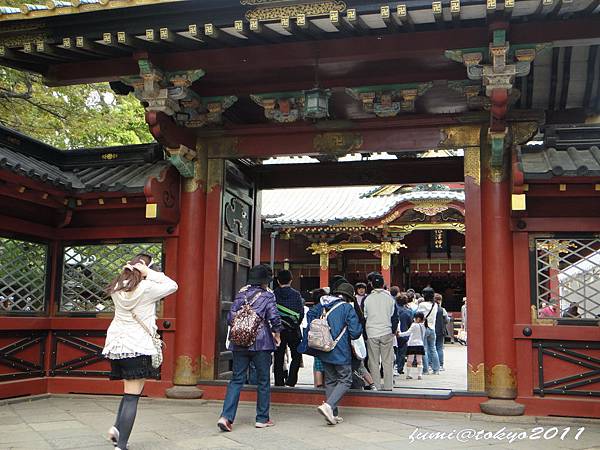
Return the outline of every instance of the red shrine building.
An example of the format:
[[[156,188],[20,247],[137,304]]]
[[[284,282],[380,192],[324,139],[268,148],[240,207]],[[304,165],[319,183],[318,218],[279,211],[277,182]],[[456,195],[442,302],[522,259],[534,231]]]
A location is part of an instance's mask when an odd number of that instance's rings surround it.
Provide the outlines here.
[[[147,396],[223,398],[232,356],[225,348],[226,315],[252,264],[273,261],[277,267],[289,266],[308,288],[326,284],[331,276],[344,273],[355,282],[372,269],[382,270],[388,282],[406,288],[428,282],[469,298],[467,388],[442,396],[365,392],[347,395],[345,405],[511,414],[600,417],[600,328],[597,323],[600,312],[600,7],[597,0],[473,0],[382,2],[367,0],[208,0],[204,1],[74,0],[0,8],[0,65],[40,74],[49,86],[109,81],[116,95],[136,95],[145,109],[146,122],[157,143],[137,146],[61,151],[4,128],[0,132],[0,396],[4,398],[45,393],[119,393],[120,384],[107,381],[108,364],[100,355],[113,306],[101,290],[133,252],[149,251],[181,288],[162,303],[158,324],[168,345],[159,379],[147,383]],[[323,394],[312,389],[273,388],[274,402],[317,404]],[[298,188],[340,188],[349,202],[343,205],[297,193]],[[264,164],[273,157],[313,157],[314,164]],[[361,154],[361,160],[343,162],[348,154]],[[382,153],[393,156],[382,161],[370,156]]]

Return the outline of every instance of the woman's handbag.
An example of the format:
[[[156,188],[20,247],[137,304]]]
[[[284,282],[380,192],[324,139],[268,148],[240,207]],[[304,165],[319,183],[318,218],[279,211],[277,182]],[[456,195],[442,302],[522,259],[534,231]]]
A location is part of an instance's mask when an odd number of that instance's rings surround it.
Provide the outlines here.
[[[363,360],[367,357],[367,351],[365,342],[363,337],[362,334],[359,338],[352,340],[351,339],[351,344],[354,355],[356,358],[362,361]]]
[[[138,317],[132,310],[131,312],[132,316],[137,323],[144,329],[147,334],[151,337],[153,345],[157,352],[156,354],[151,356],[152,360],[152,368],[158,369],[161,365],[163,361],[163,348],[166,344],[162,340],[158,332],[152,333],[144,323]]]

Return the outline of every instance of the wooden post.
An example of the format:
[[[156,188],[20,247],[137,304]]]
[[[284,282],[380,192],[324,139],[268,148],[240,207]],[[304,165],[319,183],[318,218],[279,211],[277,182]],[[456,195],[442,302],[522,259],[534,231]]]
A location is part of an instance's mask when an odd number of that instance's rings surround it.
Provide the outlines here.
[[[319,278],[320,280],[319,285],[321,288],[329,286],[329,252],[327,251],[319,254],[320,260],[320,265]]]
[[[206,195],[205,186],[199,173],[194,178],[186,178],[183,184],[181,199],[181,217],[179,227],[178,269],[178,280],[179,287],[176,308],[177,327],[175,341],[175,366],[173,378],[174,386],[166,390],[166,395],[171,398],[200,398],[203,392],[196,387],[200,372],[201,360],[202,312],[203,272],[199,270],[204,254],[204,237],[206,206]]]
[[[515,317],[514,290],[514,267],[512,234],[510,226],[510,185],[507,164],[492,166],[489,147],[485,141],[482,147],[484,165],[483,170],[484,176],[481,183],[482,201],[483,269],[483,294],[485,299],[483,312],[486,384],[486,391],[490,401],[481,404],[482,411],[490,414],[503,415],[519,415],[524,413],[524,406],[513,401],[517,397],[516,348],[513,336],[513,326]]]
[[[385,251],[381,251],[381,273],[384,279],[385,286],[389,289],[391,285],[391,253]]]

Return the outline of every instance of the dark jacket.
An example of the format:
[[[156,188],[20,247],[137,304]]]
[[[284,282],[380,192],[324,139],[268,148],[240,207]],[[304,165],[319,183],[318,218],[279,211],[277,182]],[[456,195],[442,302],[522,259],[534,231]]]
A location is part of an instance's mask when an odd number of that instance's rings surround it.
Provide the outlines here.
[[[398,305],[398,312],[400,331],[403,332],[407,331],[410,327],[413,321],[413,314],[410,308],[404,306]],[[399,343],[408,342],[408,337],[399,337],[398,340]]]
[[[279,287],[273,290],[275,295],[277,304],[285,307],[299,314],[299,318],[298,323],[300,324],[304,317],[304,303],[301,294],[296,290],[288,286],[284,287]]]
[[[274,351],[276,347],[274,341],[272,334],[274,332],[279,332],[282,330],[281,319],[276,307],[275,296],[271,290],[265,290],[258,286],[246,286],[241,289],[236,296],[234,302],[228,315],[228,325],[231,325],[235,313],[244,305],[246,297],[250,303],[259,291],[260,295],[253,304],[252,308],[262,319],[262,323],[259,329],[257,337],[253,345],[249,347],[240,347],[230,342],[228,349],[234,351]]]
[[[327,311],[340,302],[344,304],[336,308],[328,317],[328,322],[330,326],[333,339],[337,338],[344,327],[347,326],[347,330],[334,349],[330,352],[315,351],[309,348],[306,353],[316,355],[323,362],[335,365],[351,365],[352,353],[350,340],[359,338],[362,333],[362,326],[352,305],[343,301],[341,298],[328,303],[324,306],[320,302],[307,312],[308,331],[312,320],[320,317],[324,310]],[[302,346],[306,347],[307,333],[305,331]]]

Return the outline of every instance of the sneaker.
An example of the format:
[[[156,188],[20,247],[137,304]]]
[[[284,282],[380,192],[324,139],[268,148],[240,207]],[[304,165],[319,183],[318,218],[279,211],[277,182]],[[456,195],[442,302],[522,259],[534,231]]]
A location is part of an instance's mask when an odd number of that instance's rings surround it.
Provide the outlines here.
[[[332,425],[336,425],[335,416],[334,418],[333,411],[330,405],[324,402],[322,405],[317,408],[319,412],[323,415],[328,423]]]
[[[407,374],[406,379],[409,380],[413,379],[413,377],[409,375],[408,376]]]
[[[418,380],[422,380],[422,376],[420,374],[417,378]]]
[[[439,370],[441,371],[445,371],[445,368],[442,366],[441,365]]]
[[[394,368],[393,372],[393,376],[399,376],[400,374],[396,368]]]
[[[217,424],[218,428],[222,430],[220,431],[227,432],[231,432],[232,430],[232,424],[230,421],[223,417],[222,417],[218,420]]]
[[[112,426],[108,431],[108,438],[112,443],[116,448],[118,442],[119,436],[119,430],[114,426]]]
[[[266,428],[275,426],[275,423],[273,422],[269,419],[269,420],[263,423],[264,422],[256,422],[255,425],[256,428]]]
[[[377,386],[376,388],[375,384],[370,384],[372,385],[369,385],[370,390],[373,391],[378,391]]]
[[[439,369],[438,371],[434,371],[433,374],[434,375],[440,375]]]
[[[338,416],[334,416],[334,418],[337,424],[341,423],[345,420],[342,417]]]

